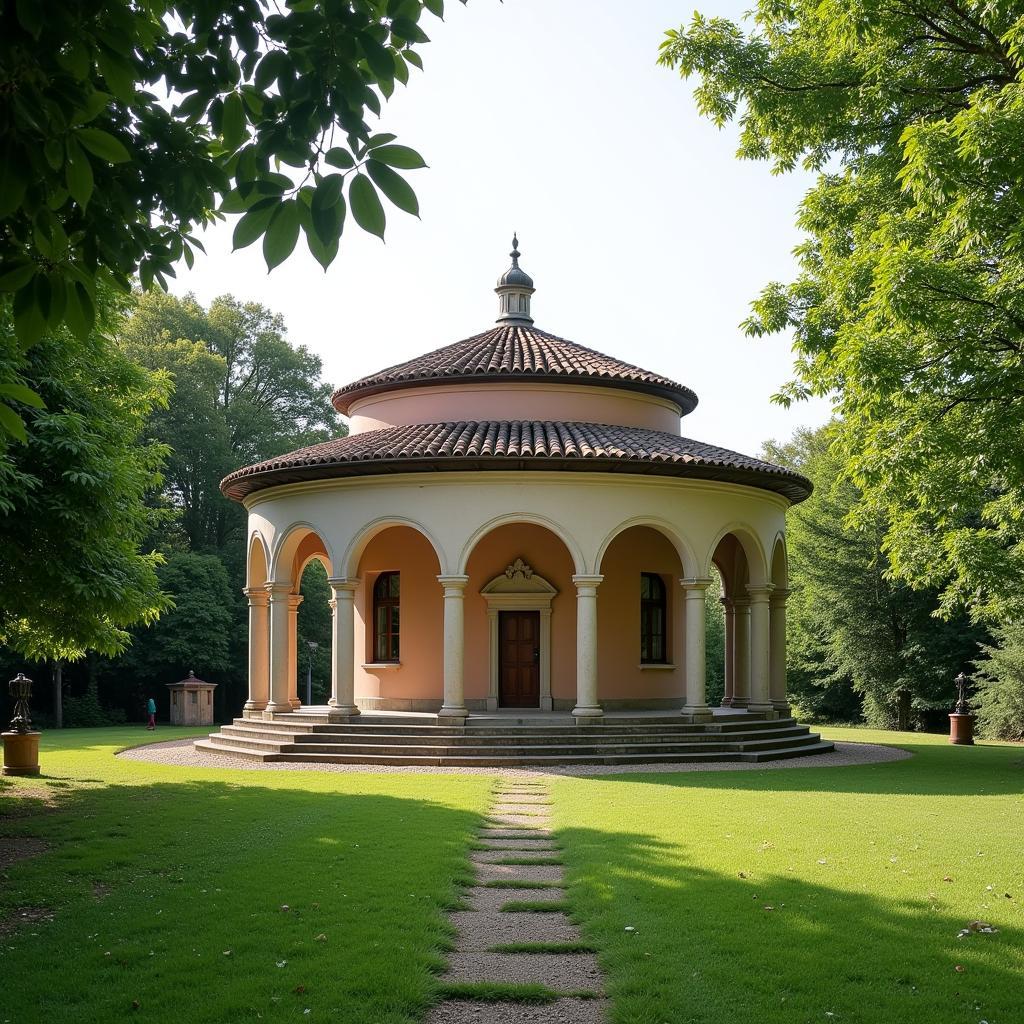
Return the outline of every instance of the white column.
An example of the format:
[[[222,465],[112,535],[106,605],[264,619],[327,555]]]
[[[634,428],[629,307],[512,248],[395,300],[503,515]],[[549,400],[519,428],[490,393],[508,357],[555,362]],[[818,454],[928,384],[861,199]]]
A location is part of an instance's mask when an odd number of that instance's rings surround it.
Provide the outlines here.
[[[773,707],[784,717],[788,717],[790,710],[787,698],[786,601],[790,591],[776,586],[770,598],[770,697]]]
[[[269,584],[267,588],[269,592],[269,679],[270,699],[264,713],[267,718],[276,714],[291,712],[289,677],[290,658],[289,645],[290,601],[292,596],[289,584]]]
[[[733,689],[731,706],[739,708],[747,708],[750,697],[750,601],[745,598],[738,598],[733,601],[734,615],[733,666]]]
[[[248,672],[248,697],[243,709],[243,717],[258,716],[267,706],[269,699],[269,678],[270,656],[269,623],[269,595],[265,588],[244,588],[249,605]]]
[[[735,677],[735,607],[733,601],[723,596],[720,600],[723,607],[724,617],[724,657],[723,676],[724,688],[721,706],[731,706],[734,697]]]
[[[289,682],[288,699],[293,710],[297,710],[302,706],[298,694],[298,646],[297,623],[298,609],[303,600],[302,595],[291,593],[289,603]]]
[[[770,598],[773,588],[771,584],[764,585],[748,585],[746,589],[750,597],[750,701],[748,707],[749,711],[763,714],[769,717],[776,717],[770,697],[770,657],[769,653],[770,633]]]
[[[603,580],[603,575],[574,575],[572,579],[577,589],[577,691],[576,706],[571,713],[577,718],[597,718],[604,714],[598,700],[597,619],[597,588]]]
[[[681,581],[685,596],[685,675],[686,697],[682,713],[694,721],[711,719],[711,712],[706,702],[706,591],[713,581],[709,578],[688,578]]]
[[[331,709],[329,719],[354,716],[361,713],[354,700],[354,673],[355,653],[354,630],[354,598],[360,580],[354,579],[330,578],[328,582],[332,591],[330,606],[332,610],[332,691],[328,704]]]
[[[464,702],[464,618],[463,595],[469,577],[458,575],[441,575],[436,578],[443,588],[444,598],[443,636],[444,651],[443,674],[444,700],[438,714],[440,718],[463,720],[469,715]]]

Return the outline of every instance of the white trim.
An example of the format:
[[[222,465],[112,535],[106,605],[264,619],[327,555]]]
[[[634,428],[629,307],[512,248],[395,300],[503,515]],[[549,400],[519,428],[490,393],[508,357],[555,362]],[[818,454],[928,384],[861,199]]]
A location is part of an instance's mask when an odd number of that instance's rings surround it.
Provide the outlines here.
[[[553,711],[551,692],[551,601],[558,591],[549,582],[535,573],[518,558],[504,573],[488,582],[479,592],[487,604],[489,631],[489,685],[486,710],[499,710],[500,645],[499,612],[512,610],[535,611],[539,612],[539,711]]]

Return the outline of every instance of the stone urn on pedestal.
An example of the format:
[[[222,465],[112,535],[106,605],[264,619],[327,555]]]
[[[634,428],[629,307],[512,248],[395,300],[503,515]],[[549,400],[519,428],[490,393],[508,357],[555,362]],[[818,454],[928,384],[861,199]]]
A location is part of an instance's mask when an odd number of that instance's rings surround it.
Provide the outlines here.
[[[7,775],[38,775],[40,771],[38,752],[40,732],[32,729],[29,707],[29,702],[31,695],[32,681],[21,672],[9,684],[10,695],[14,701],[14,714],[8,731],[2,733],[3,747],[3,761],[2,774]]]
[[[957,745],[973,745],[973,738],[974,716],[970,713],[966,698],[966,691],[969,679],[961,672],[956,678],[955,682],[957,687],[958,697],[953,713],[949,714],[950,722],[950,743]]]

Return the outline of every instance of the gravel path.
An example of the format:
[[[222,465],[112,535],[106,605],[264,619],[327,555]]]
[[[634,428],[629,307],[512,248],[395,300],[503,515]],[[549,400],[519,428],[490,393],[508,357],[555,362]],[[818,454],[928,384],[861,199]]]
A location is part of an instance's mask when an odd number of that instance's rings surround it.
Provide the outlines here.
[[[481,774],[515,778],[534,778],[546,776],[584,776],[617,774],[771,770],[851,766],[903,760],[913,756],[910,752],[891,746],[850,742],[836,742],[834,751],[794,759],[751,763],[733,762],[642,765],[585,765],[544,768],[518,768],[424,767],[338,764],[263,763],[230,756],[198,751],[190,739],[144,745],[121,752],[119,758],[193,768],[228,768],[259,771],[288,771],[453,774]]]

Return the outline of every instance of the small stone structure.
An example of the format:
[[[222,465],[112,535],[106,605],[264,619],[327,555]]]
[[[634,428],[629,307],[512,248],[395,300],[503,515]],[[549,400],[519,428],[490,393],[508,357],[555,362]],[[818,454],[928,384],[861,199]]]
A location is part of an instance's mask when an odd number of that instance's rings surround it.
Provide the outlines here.
[[[213,692],[217,685],[197,678],[191,670],[186,679],[167,685],[171,695],[170,712],[170,724],[175,725],[213,725]]]

